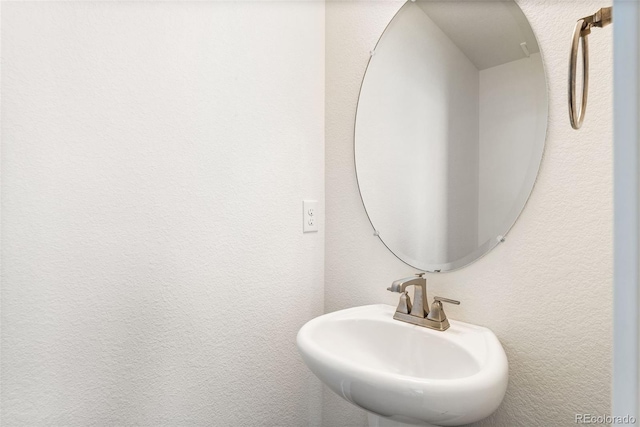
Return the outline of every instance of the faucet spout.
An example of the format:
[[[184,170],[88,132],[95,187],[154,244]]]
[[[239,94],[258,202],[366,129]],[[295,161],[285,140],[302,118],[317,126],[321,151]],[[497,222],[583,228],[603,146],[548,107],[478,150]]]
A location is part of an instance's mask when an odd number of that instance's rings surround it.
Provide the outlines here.
[[[414,291],[414,298],[410,314],[420,318],[425,318],[429,313],[429,308],[427,302],[426,278],[422,276],[426,273],[419,273],[414,277],[410,277],[394,281],[391,286],[386,289],[392,292],[405,293],[408,286],[415,286]]]
[[[405,291],[407,287],[412,286],[422,286],[424,283],[426,286],[426,280],[422,277],[407,277],[409,278],[400,279],[393,282],[390,288],[386,289],[395,292],[401,293]]]

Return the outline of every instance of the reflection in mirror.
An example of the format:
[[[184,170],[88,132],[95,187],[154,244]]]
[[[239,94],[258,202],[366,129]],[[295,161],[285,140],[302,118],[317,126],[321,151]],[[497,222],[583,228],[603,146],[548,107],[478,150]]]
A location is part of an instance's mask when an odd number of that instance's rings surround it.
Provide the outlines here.
[[[514,1],[425,1],[407,2],[391,21],[378,43],[368,65],[358,103],[355,131],[355,155],[358,183],[368,216],[383,243],[403,261],[419,269],[447,271],[467,265],[493,248],[514,223],[524,206],[534,184],[543,151],[547,120],[547,101],[544,71],[537,42],[525,16]]]

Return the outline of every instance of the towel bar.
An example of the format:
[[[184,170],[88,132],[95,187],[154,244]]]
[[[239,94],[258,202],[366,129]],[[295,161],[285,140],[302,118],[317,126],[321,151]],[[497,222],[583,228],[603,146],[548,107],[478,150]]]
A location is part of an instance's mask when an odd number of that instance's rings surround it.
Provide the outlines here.
[[[571,126],[575,129],[579,129],[583,122],[586,110],[588,95],[589,73],[589,50],[588,37],[592,27],[604,27],[612,22],[612,7],[606,7],[599,10],[593,15],[578,20],[575,26],[571,45],[571,49],[569,65],[568,88],[568,100],[569,114]],[[576,73],[578,54],[578,50],[580,39],[582,39],[583,71],[582,98],[579,110],[576,95]]]

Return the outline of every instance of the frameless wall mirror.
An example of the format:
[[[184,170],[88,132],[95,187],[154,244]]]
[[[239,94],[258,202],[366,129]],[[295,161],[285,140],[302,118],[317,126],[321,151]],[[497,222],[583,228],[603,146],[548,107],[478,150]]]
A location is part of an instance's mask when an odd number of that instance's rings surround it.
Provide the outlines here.
[[[419,1],[405,3],[388,25],[372,53],[361,88],[355,124],[355,160],[359,189],[367,213],[377,235],[396,256],[409,265],[425,271],[448,271],[467,265],[495,247],[516,221],[531,193],[542,157],[546,131],[548,106],[545,76],[537,41],[525,16],[514,1],[442,1]]]

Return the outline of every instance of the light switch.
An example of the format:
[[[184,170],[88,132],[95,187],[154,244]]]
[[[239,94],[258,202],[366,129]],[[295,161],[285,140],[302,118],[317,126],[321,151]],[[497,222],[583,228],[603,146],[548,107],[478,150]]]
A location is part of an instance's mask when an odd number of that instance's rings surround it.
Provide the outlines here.
[[[318,223],[317,200],[303,200],[303,233],[312,232],[318,232]]]

